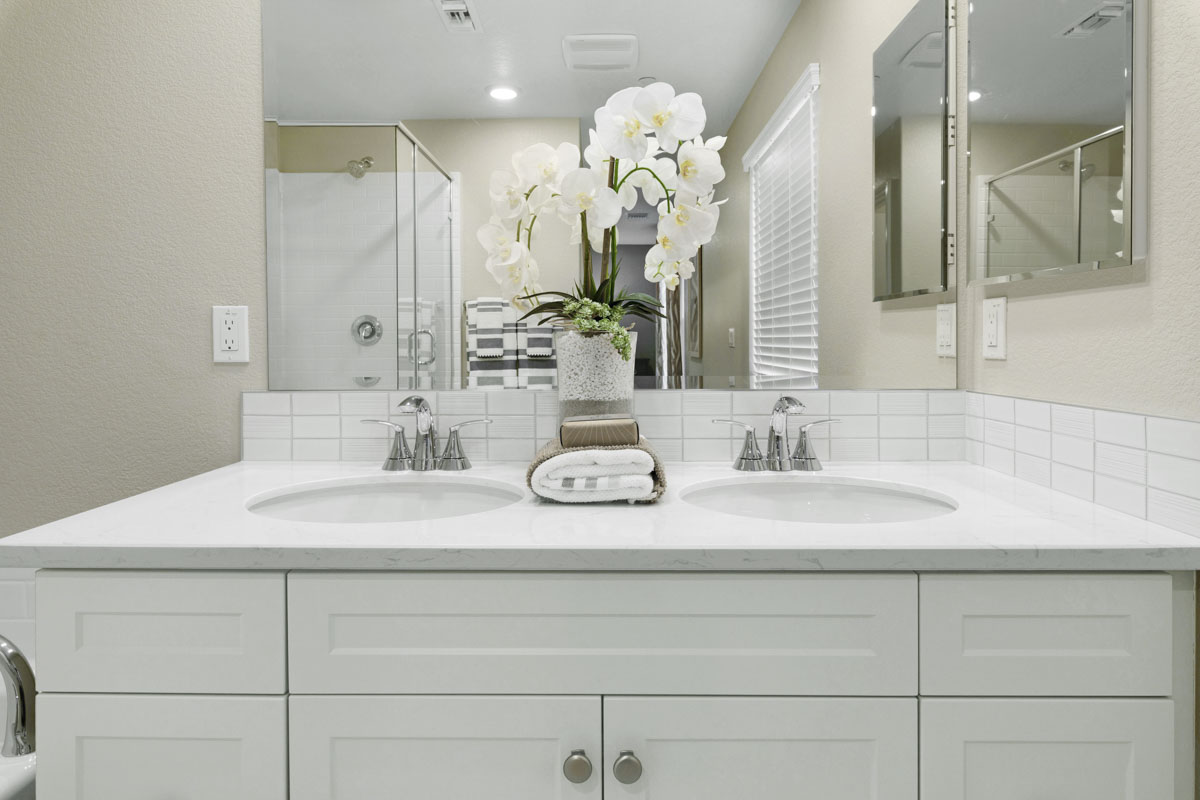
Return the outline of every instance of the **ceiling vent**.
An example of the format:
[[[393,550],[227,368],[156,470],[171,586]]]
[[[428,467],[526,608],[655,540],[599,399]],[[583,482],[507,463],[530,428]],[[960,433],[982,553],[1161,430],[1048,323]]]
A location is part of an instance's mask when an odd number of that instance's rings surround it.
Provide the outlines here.
[[[943,31],[934,31],[925,35],[913,45],[900,61],[901,66],[912,68],[933,69],[939,69],[943,66],[945,54],[944,35]]]
[[[639,52],[637,35],[628,34],[586,34],[564,36],[562,43],[564,60],[568,69],[584,71],[608,71],[633,69],[638,64]]]
[[[1100,28],[1112,21],[1123,17],[1125,13],[1125,3],[1121,0],[1114,0],[1103,3],[1059,34],[1059,38],[1086,38],[1091,36]]]
[[[471,4],[468,0],[434,0],[434,4],[445,27],[450,33],[474,33],[479,31],[480,27]]]

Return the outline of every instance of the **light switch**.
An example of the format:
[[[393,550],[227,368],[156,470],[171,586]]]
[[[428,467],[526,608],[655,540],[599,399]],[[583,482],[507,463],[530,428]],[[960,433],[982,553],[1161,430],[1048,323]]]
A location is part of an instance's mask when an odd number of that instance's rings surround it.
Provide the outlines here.
[[[956,321],[956,304],[949,303],[936,305],[936,352],[939,357],[956,357],[957,326]]]
[[[736,342],[735,331],[736,329],[732,327],[728,329],[728,348],[735,348],[735,340]]]
[[[249,361],[248,338],[248,306],[212,306],[213,347],[213,360],[217,363],[244,363]]]
[[[1006,360],[1006,332],[1007,298],[1003,297],[984,299],[982,309],[982,332],[983,358],[993,360]]]

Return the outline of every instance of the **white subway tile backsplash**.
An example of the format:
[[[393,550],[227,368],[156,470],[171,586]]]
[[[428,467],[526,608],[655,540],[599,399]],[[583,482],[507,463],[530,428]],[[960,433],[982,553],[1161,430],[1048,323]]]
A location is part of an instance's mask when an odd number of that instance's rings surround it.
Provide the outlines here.
[[[338,416],[295,416],[292,420],[292,428],[291,437],[297,439],[335,439],[340,438],[340,420]]]
[[[292,449],[291,456],[293,460],[302,461],[336,461],[340,459],[340,439],[335,438],[331,439],[297,439],[292,441]]]
[[[532,441],[536,436],[535,419],[532,415],[510,416],[494,415],[489,418],[493,421],[488,426],[469,426],[462,429],[461,433],[464,434],[471,429],[482,431],[484,436],[490,440],[497,439],[526,439]],[[486,427],[486,431],[482,430]]]
[[[535,420],[535,434],[539,445],[558,437],[559,433],[558,419],[557,416],[544,416],[538,415]]]
[[[1055,433],[1090,439],[1094,439],[1094,413],[1092,409],[1054,404],[1051,409],[1052,429]]]
[[[338,393],[330,392],[296,392],[291,394],[291,414],[296,415],[340,415],[340,402]]]
[[[342,416],[340,420],[341,439],[389,439],[392,435],[392,431],[386,426],[366,421],[377,417],[367,416]],[[412,416],[390,417],[390,421],[410,428],[415,428]],[[411,439],[411,431],[406,431]],[[382,419],[389,419],[385,414]]]
[[[984,415],[986,419],[1012,424],[1015,420],[1015,405],[1014,398],[995,395],[985,395],[984,400]]]
[[[1089,471],[1094,469],[1094,442],[1089,438],[1087,439],[1056,433],[1052,435],[1052,461]]]
[[[1097,410],[1094,417],[1095,431],[1095,437],[1098,442],[1105,442],[1133,448],[1146,449],[1146,418],[1140,415]]]
[[[486,402],[488,416],[507,415],[532,415],[536,413],[536,403],[535,392],[524,390],[515,390],[511,391],[498,391],[488,392]]]
[[[966,419],[963,414],[950,414],[944,415],[928,416],[927,421],[929,439],[943,439],[952,438],[959,439],[965,437],[965,423]]]
[[[1015,470],[1014,461],[1014,452],[1009,449],[985,443],[983,454],[983,463],[985,467],[1009,475],[1013,475]]]
[[[488,459],[492,461],[506,461],[528,462],[532,461],[537,449],[532,439],[488,439],[487,448]]]
[[[1146,481],[1147,469],[1147,454],[1145,450],[1101,442],[1097,442],[1095,449],[1095,469],[1097,473],[1144,485]]]
[[[776,401],[781,396],[781,392],[762,390],[753,390],[751,391],[738,391],[732,392],[732,414],[737,415],[760,415],[768,413]],[[807,398],[798,398],[807,408],[809,404]]]
[[[1051,435],[1049,431],[1017,425],[1015,431],[1015,449],[1019,452],[1042,459],[1049,460],[1052,454],[1052,448]]]
[[[341,461],[382,461],[390,451],[390,441],[386,439],[355,439],[341,438]]]
[[[929,435],[926,416],[879,416],[879,437],[884,438],[901,438],[926,439]]]
[[[881,438],[879,442],[879,457],[881,461],[924,461],[929,460],[929,453],[926,438],[893,439]]]
[[[923,415],[928,413],[928,396],[926,392],[910,391],[903,392],[880,392],[878,399],[878,413],[882,415]]]
[[[837,422],[829,423],[831,439],[854,439],[877,438],[879,434],[879,416],[854,416],[848,415],[840,418]]]
[[[534,391],[535,399],[535,413],[539,416],[557,417],[559,413],[559,407],[557,393],[555,391]]]
[[[1192,422],[1179,420],[1150,417],[1147,420],[1147,450],[1193,459],[1200,460],[1200,422]]]
[[[683,439],[682,444],[683,461],[690,462],[725,461],[732,458],[731,442],[727,439],[722,440],[704,439]]]
[[[682,418],[677,416],[639,416],[638,421],[642,434],[651,440],[662,438],[682,438]]]
[[[829,392],[813,391],[796,392],[794,396],[805,406],[805,414],[816,416],[828,416],[830,412],[830,396]],[[774,401],[771,401],[760,413],[769,413]],[[735,400],[738,393],[734,392]]]
[[[242,416],[242,436],[247,439],[290,439],[292,434],[292,418],[288,416]]]
[[[929,460],[934,461],[961,461],[966,460],[966,451],[965,440],[961,438],[938,439],[932,438],[928,442]]]
[[[455,415],[471,418],[479,418],[487,416],[487,392],[470,390],[468,391],[444,392],[438,392],[436,409],[437,413]]]
[[[662,462],[683,462],[682,439],[663,439],[653,443],[653,447]]]
[[[735,436],[740,439],[745,433],[739,428],[723,424],[715,424],[708,416],[683,416],[682,421],[682,435],[684,439],[728,439]]]
[[[987,419],[984,423],[984,440],[986,444],[1012,450],[1015,443],[1015,426],[1010,423]]]
[[[682,392],[676,391],[668,391],[647,390],[634,392],[634,414],[639,417],[645,415],[659,415],[666,416],[682,414]]]
[[[1051,462],[1047,459],[1024,453],[1019,452],[1014,455],[1015,477],[1046,487],[1051,486]]]
[[[291,395],[286,392],[244,392],[242,396],[242,415],[287,415],[292,413],[291,404]]]
[[[966,394],[958,391],[936,391],[928,393],[928,414],[933,415],[964,415],[966,411]]]
[[[873,392],[841,391],[832,391],[830,395],[830,413],[836,416],[847,415],[874,415],[878,413],[878,394]]]
[[[732,392],[723,391],[688,390],[682,392],[682,413],[693,415],[706,415],[728,417],[732,412]]]
[[[1049,403],[1020,399],[1016,399],[1014,405],[1015,418],[1016,424],[1026,427],[1048,431],[1051,429],[1051,407]]]
[[[1147,518],[1151,521],[1191,534],[1200,536],[1200,500],[1150,488],[1147,493]]]
[[[854,439],[841,439],[835,438],[830,441],[830,461],[879,461],[879,442],[878,438]]]
[[[966,459],[969,463],[976,465],[984,465],[984,443],[980,440],[975,440],[965,439]]]
[[[1089,501],[1093,500],[1093,472],[1077,468],[1061,463],[1052,463],[1052,488]]]
[[[343,416],[385,417],[389,414],[388,396],[387,392],[360,392],[354,393],[348,392],[340,394],[340,411]]]
[[[242,444],[242,458],[247,461],[276,460],[291,460],[291,439],[260,439],[244,438]]]
[[[983,442],[985,434],[985,426],[983,418],[979,417],[969,416],[965,420],[965,430],[966,438],[970,440]]]
[[[1193,498],[1200,499],[1200,460],[1179,457],[1151,451],[1148,457],[1148,484],[1152,487]]]
[[[1095,503],[1140,518],[1146,518],[1146,489],[1144,485],[1129,482],[1105,475],[1097,474],[1094,479],[1095,495]]]
[[[976,392],[966,392],[965,403],[967,416],[984,417],[984,395]]]

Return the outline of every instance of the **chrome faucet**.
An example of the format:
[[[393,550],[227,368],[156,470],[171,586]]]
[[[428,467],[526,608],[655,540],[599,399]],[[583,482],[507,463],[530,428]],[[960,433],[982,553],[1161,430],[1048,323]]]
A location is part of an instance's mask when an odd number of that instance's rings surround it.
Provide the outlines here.
[[[7,696],[7,716],[3,742],[0,753],[4,757],[22,756],[35,752],[36,744],[35,706],[36,684],[33,670],[22,652],[7,638],[0,636],[0,671],[3,675]]]
[[[804,409],[803,403],[791,396],[783,396],[778,399],[771,412],[770,427],[768,433],[766,462],[768,471],[790,471],[793,467],[789,450],[787,429],[788,419],[790,415],[802,413]]]
[[[405,430],[403,426],[386,420],[370,419],[365,419],[360,421],[365,424],[378,424],[386,426],[393,431],[393,439],[391,449],[381,468],[386,471],[407,471],[413,469],[413,455],[408,446],[405,436]]]
[[[414,395],[406,398],[398,406],[398,411],[416,414],[416,431],[414,438],[412,469],[416,471],[430,471],[436,469],[438,465],[436,425],[432,410],[427,401],[422,397]]]
[[[839,422],[841,420],[829,418],[828,419],[816,420],[805,424],[800,427],[797,445],[791,457],[792,468],[799,471],[806,471],[810,472],[821,471],[823,467],[812,446],[809,429],[818,424]]]

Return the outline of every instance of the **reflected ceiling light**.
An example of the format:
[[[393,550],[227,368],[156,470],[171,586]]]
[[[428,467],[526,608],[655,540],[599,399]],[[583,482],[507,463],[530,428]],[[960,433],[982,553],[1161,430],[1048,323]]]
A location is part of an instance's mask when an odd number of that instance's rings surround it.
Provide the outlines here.
[[[973,102],[978,101],[982,96],[981,92],[977,91],[970,91],[968,94],[968,101]]]
[[[498,85],[489,88],[488,92],[491,98],[501,101],[509,101],[515,99],[519,93],[517,89],[509,86]]]
[[[877,113],[877,110],[875,106],[871,106],[871,112],[870,112],[872,117],[875,117]]]

